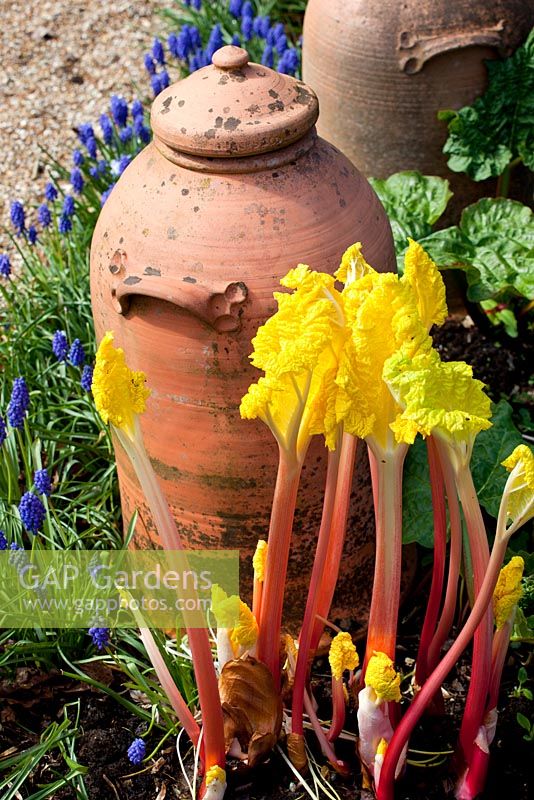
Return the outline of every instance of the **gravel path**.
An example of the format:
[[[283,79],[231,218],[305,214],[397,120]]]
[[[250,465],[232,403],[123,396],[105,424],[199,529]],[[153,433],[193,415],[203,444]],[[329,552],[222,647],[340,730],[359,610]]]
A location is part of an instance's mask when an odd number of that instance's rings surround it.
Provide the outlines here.
[[[149,89],[141,57],[150,45],[153,33],[162,27],[156,12],[157,0],[44,0],[0,0],[0,228],[8,223],[10,200],[17,199],[30,202],[41,201],[45,177],[41,146],[68,166],[76,138],[72,128],[83,122],[95,122],[106,107],[111,94],[123,94],[128,99],[135,94],[134,85],[139,86],[142,95]],[[0,232],[0,253],[3,244]]]

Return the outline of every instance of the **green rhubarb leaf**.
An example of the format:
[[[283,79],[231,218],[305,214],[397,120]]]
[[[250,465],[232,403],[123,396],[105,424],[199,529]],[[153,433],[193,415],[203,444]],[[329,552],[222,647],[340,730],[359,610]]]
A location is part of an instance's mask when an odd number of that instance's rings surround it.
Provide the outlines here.
[[[448,166],[454,172],[466,172],[474,181],[500,176],[510,163],[520,158],[527,167],[534,170],[534,29],[524,44],[507,60],[487,61],[488,77],[488,89],[473,104],[457,111],[449,110],[439,112],[438,118],[447,122],[449,135],[442,151],[448,156]]]
[[[425,176],[416,171],[404,171],[392,175],[386,180],[370,178],[370,182],[387,212],[391,224],[397,253],[404,252],[409,237],[417,240],[430,234],[433,225],[442,215],[452,194],[447,180],[434,176]]]
[[[501,466],[501,462],[507,458],[517,445],[525,443],[512,418],[512,406],[504,399],[492,407],[492,427],[479,433],[475,441],[471,462],[471,469],[480,504],[492,517],[497,517],[503,489],[509,474],[506,469]]]
[[[440,268],[460,268],[466,272],[469,299],[476,302],[486,299],[515,295],[523,296],[531,300],[534,296],[534,216],[531,209],[518,202],[502,198],[484,198],[463,210],[459,225],[432,233],[419,241]]]

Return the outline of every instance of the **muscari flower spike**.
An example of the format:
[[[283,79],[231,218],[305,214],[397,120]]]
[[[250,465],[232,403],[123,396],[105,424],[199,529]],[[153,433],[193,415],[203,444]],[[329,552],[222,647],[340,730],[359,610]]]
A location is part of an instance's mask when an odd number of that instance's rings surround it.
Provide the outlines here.
[[[68,349],[68,342],[67,337],[65,332],[60,330],[56,330],[53,336],[52,343],[52,349],[53,353],[59,361],[65,361],[67,357]]]
[[[5,551],[8,547],[8,543],[4,533],[4,531],[0,530],[0,551]]]
[[[93,378],[93,366],[88,364],[83,367],[82,376],[81,374],[80,384],[83,390],[87,392],[91,391],[92,382]]]
[[[37,241],[38,236],[37,235],[37,231],[35,226],[31,225],[28,229],[27,234],[27,240],[30,245],[34,245]]]
[[[164,49],[161,41],[156,37],[153,42],[152,49],[152,55],[156,62],[161,65],[165,65],[165,60]]]
[[[150,53],[145,53],[143,61],[145,68],[149,75],[153,76],[156,72],[156,65],[152,56]]]
[[[7,431],[6,427],[5,422],[2,416],[0,414],[0,446],[2,446],[7,436]]]
[[[83,190],[84,186],[84,181],[83,176],[79,168],[74,168],[70,174],[70,181],[74,191],[77,194],[81,194]]]
[[[106,145],[108,145],[112,142],[113,136],[113,125],[108,115],[106,114],[102,114],[99,119],[99,123],[102,133],[103,140]]]
[[[134,120],[139,117],[144,117],[144,111],[143,106],[140,100],[137,98],[132,102],[131,111],[131,115]]]
[[[51,213],[49,208],[45,202],[39,206],[37,214],[39,224],[44,228],[48,227],[51,222]]]
[[[12,201],[10,209],[10,214],[11,222],[17,233],[18,236],[23,233],[25,229],[25,213],[23,205],[20,201]]]
[[[88,632],[92,639],[93,644],[101,651],[105,649],[109,645],[110,635],[109,628],[103,627],[95,627],[97,626],[89,628]]]
[[[7,254],[3,253],[4,254],[0,254],[0,273],[4,278],[8,278],[11,273],[11,265],[9,257]]]
[[[151,392],[145,385],[146,377],[144,372],[131,370],[126,364],[124,350],[113,347],[113,332],[107,332],[100,343],[97,353],[93,376],[92,387],[96,408],[104,422],[112,424],[133,439],[135,431],[135,424],[136,416],[145,411],[147,399]]]
[[[57,199],[58,191],[54,184],[49,181],[46,185],[44,193],[45,199],[49,202],[53,202]]]
[[[82,153],[79,149],[75,149],[73,152],[72,156],[72,160],[73,164],[75,167],[79,167],[83,165],[84,161],[84,157]]]
[[[88,140],[95,137],[94,130],[90,123],[82,123],[78,128],[77,135],[80,142],[86,146]]]
[[[111,97],[110,106],[111,114],[116,124],[121,128],[125,126],[128,115],[128,105],[122,97],[114,95]]]
[[[74,198],[70,195],[66,195],[63,202],[62,211],[63,215],[71,217],[74,213],[75,209],[75,203]]]
[[[68,233],[72,230],[72,221],[69,215],[68,215],[63,212],[59,217],[58,226],[58,230],[60,234],[64,235]]]
[[[21,520],[27,531],[35,535],[40,529],[46,514],[45,508],[39,497],[31,492],[26,492],[21,499],[18,508]]]
[[[522,582],[524,567],[524,562],[522,558],[518,556],[514,556],[506,566],[501,569],[493,595],[493,610],[497,629],[501,629],[510,617],[523,594]]]
[[[122,143],[126,143],[132,139],[133,131],[132,126],[128,125],[119,131],[119,138]]]
[[[339,632],[333,639],[331,643],[328,657],[331,669],[332,675],[336,680],[341,680],[344,670],[353,670],[357,668],[359,664],[359,657],[349,632]]]
[[[85,352],[82,344],[80,339],[76,338],[73,342],[70,349],[68,356],[68,360],[72,366],[80,367],[84,364],[85,360]]]
[[[135,738],[128,748],[127,753],[128,758],[133,765],[138,765],[142,762],[145,757],[146,753],[146,745],[143,739],[139,738]]]
[[[48,497],[51,493],[51,479],[47,469],[43,468],[34,472],[34,487],[38,493]]]
[[[21,377],[14,379],[11,397],[7,411],[7,418],[12,428],[19,428],[23,427],[25,417],[29,407],[30,401],[29,393],[24,379]]]

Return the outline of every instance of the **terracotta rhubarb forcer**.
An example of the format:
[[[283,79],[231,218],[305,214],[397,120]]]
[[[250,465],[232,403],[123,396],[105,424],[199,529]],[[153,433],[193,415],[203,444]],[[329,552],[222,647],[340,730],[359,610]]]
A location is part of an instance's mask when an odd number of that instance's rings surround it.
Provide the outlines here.
[[[366,259],[379,270],[394,270],[392,238],[387,218],[369,184],[337,149],[316,135],[317,98],[302,82],[249,62],[245,50],[230,46],[215,52],[212,64],[164,90],[153,103],[151,120],[155,139],[126,169],[103,207],[92,241],[91,262],[92,301],[97,337],[112,329],[132,368],[145,370],[152,393],[141,424],[147,449],[186,544],[194,548],[238,548],[242,555],[242,579],[246,594],[250,587],[251,559],[258,537],[266,537],[277,463],[277,447],[270,431],[260,422],[241,421],[238,409],[241,397],[260,373],[250,366],[251,338],[275,308],[273,293],[285,273],[300,261],[322,270],[335,271],[346,246],[361,239]],[[300,621],[321,511],[326,448],[317,440],[304,469],[290,568],[291,620]],[[354,580],[367,580],[372,572],[372,509],[367,476],[358,470],[337,615],[356,617]],[[141,512],[134,543],[141,547],[158,544],[158,536],[126,456],[115,444],[125,525],[136,507]]]
[[[487,76],[484,60],[510,54],[526,37],[534,22],[534,3],[529,0],[391,0],[308,0],[303,35],[303,74],[306,81],[318,95],[322,111],[317,130],[343,151],[365,175],[384,178],[397,171],[411,169],[448,178],[455,195],[449,207],[449,218],[453,218],[462,207],[484,195],[496,193],[491,182],[474,183],[464,175],[448,171],[442,149],[447,136],[446,124],[437,120],[437,112],[442,109],[458,109],[473,102],[486,88]]]

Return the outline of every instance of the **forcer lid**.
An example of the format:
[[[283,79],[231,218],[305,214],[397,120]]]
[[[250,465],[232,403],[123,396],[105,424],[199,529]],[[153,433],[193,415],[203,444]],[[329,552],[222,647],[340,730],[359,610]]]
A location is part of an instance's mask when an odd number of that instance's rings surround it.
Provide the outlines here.
[[[304,136],[313,126],[318,116],[318,100],[312,90],[300,81],[255,63],[250,63],[247,51],[239,47],[228,45],[215,52],[210,65],[173,84],[159,94],[152,105],[151,124],[156,138],[172,149],[189,154],[208,157],[240,157],[270,152],[290,144]]]

